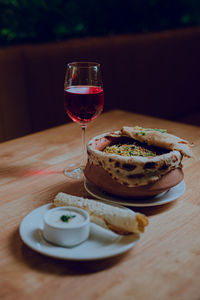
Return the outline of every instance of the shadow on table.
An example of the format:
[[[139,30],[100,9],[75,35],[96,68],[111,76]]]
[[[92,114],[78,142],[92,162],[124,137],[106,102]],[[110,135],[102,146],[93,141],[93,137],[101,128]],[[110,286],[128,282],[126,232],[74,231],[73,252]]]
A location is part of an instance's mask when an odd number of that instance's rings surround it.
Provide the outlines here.
[[[66,193],[71,195],[94,199],[85,189],[83,180],[75,180],[67,178],[63,173],[63,169],[54,170],[50,170],[47,168],[42,169],[38,168],[38,169],[35,168],[31,169],[30,166],[12,166],[6,167],[0,166],[0,177],[5,178],[5,173],[9,174],[10,177],[23,177],[36,176],[39,178],[50,175],[61,176],[60,183],[52,186],[54,187],[49,186],[48,201],[45,197],[45,204],[53,201],[56,195],[60,192]],[[143,213],[148,216],[158,214],[170,209],[175,205],[176,205],[176,201],[174,201],[169,203],[161,205],[156,206],[140,207],[129,207],[134,211]],[[42,201],[42,195],[40,195],[40,200]],[[64,177],[64,182],[62,181]],[[117,204],[117,199],[116,202]]]
[[[34,269],[40,272],[45,273],[52,273],[56,275],[81,275],[99,272],[112,267],[115,265],[120,263],[125,260],[128,255],[128,252],[111,258],[91,261],[73,261],[61,260],[54,258],[44,256],[32,250],[23,243],[20,238],[18,230],[16,230],[10,238],[10,251],[12,255],[18,263],[27,265],[30,269]]]
[[[66,193],[70,195],[72,195],[85,198],[95,198],[88,194],[84,187],[84,181],[82,180],[75,180],[64,177],[66,178],[66,182],[63,183],[63,181],[59,184],[53,187],[51,195],[52,195],[50,201],[54,202],[53,201],[55,197],[59,192]]]
[[[55,186],[54,189],[54,193],[52,193],[52,200],[51,198],[52,202],[57,193],[61,192],[73,195],[87,198],[92,199],[94,199],[89,193],[85,190],[83,181],[72,181],[72,182],[65,184],[63,184],[63,183],[56,188]],[[150,216],[162,213],[173,208],[176,204],[178,199],[177,199],[173,201],[172,202],[160,205],[154,206],[149,206],[143,207],[135,206],[128,207],[133,211],[142,213],[148,216]],[[94,200],[97,200],[98,202],[98,198]],[[116,203],[117,205],[117,201],[116,199]]]
[[[168,210],[172,209],[176,204],[178,199],[176,200],[173,201],[173,202],[161,205],[155,206],[149,207],[151,206],[145,207],[130,207],[130,209],[134,210],[136,212],[142,213],[146,215],[146,216],[150,216],[158,214],[163,213]]]
[[[17,263],[26,265],[28,268],[37,270],[37,271],[48,274],[51,273],[58,275],[71,275],[73,276],[99,272],[113,267],[113,266],[122,262],[126,260],[129,255],[129,252],[124,253],[115,257],[105,259],[90,261],[73,261],[61,260],[54,258],[48,257],[38,253],[32,250],[23,243],[20,238],[18,228],[10,237],[9,249],[12,255],[15,259]],[[65,184],[62,183],[52,189],[52,198],[59,192],[63,192],[79,196],[91,197],[84,189],[83,182],[72,181]],[[177,201],[172,202],[167,204],[151,207],[130,207],[135,211],[143,213],[148,216],[159,214],[171,209],[175,206]],[[131,250],[134,251],[134,248]]]

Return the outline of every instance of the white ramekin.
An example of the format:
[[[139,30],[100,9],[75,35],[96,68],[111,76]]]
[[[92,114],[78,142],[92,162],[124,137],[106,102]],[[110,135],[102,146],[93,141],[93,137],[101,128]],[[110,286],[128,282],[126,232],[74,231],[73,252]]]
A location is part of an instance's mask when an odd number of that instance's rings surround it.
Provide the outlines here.
[[[83,242],[89,237],[90,227],[90,217],[88,212],[82,209],[74,207],[64,206],[63,207],[59,207],[53,208],[47,211],[45,214],[43,219],[44,223],[44,228],[43,230],[44,238],[48,241],[56,245],[67,247],[73,247]],[[57,214],[60,212],[61,215],[69,212],[73,214],[73,212],[74,212],[81,215],[84,219],[81,223],[68,226],[68,224],[61,224],[54,221],[52,219],[53,214]]]

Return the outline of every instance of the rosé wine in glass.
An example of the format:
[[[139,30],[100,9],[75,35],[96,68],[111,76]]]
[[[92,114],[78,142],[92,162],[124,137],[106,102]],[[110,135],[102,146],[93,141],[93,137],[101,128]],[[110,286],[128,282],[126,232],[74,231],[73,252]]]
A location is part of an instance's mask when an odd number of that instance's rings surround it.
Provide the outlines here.
[[[85,131],[88,123],[92,121],[97,118],[103,109],[104,103],[104,94],[102,81],[100,64],[92,62],[74,62],[68,64],[67,67],[64,86],[64,107],[66,112],[71,119],[75,122],[81,125],[82,131],[82,149],[83,147],[82,160],[79,166],[76,165],[70,166],[64,170],[64,174],[70,178],[81,179],[83,175],[83,171],[85,167],[85,158],[86,154],[85,139]]]
[[[64,92],[64,104],[65,110],[70,117],[73,121],[82,124],[86,124],[93,120],[97,118],[100,113],[102,112],[104,103],[104,93],[102,88],[101,87],[89,86],[75,86],[71,87],[68,87]]]

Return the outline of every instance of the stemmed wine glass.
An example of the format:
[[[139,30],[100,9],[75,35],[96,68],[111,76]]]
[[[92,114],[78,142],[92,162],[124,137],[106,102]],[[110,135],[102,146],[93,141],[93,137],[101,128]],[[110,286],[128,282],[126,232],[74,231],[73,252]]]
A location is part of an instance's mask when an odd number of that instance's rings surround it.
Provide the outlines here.
[[[82,129],[82,159],[80,164],[78,165],[75,164],[70,166],[64,170],[64,174],[68,177],[78,179],[82,178],[85,165],[86,161],[85,156],[86,158],[85,131],[88,123],[92,121],[97,118],[103,109],[104,103],[104,95],[101,72],[101,68],[99,63],[93,62],[73,62],[67,64],[64,87],[64,106],[65,110],[71,119],[75,122],[80,124]]]

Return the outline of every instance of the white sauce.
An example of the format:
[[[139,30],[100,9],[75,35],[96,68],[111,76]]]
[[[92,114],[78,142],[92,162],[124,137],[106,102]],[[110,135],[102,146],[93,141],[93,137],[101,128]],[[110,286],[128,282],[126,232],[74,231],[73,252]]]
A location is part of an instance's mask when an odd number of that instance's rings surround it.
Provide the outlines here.
[[[55,210],[51,212],[49,210],[49,212],[46,219],[47,222],[52,225],[62,227],[64,228],[69,227],[73,227],[79,225],[85,221],[85,217],[83,215],[72,210],[65,209],[61,209],[59,210]],[[67,222],[62,221],[61,218],[63,216],[70,216],[73,218],[69,218]]]

